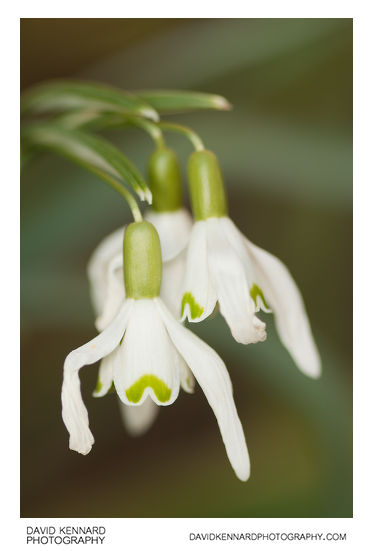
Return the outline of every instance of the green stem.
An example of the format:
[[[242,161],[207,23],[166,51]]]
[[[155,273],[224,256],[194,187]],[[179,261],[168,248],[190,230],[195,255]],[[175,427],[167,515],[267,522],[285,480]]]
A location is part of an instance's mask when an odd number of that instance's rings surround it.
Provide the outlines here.
[[[163,134],[159,126],[152,122],[148,120],[142,118],[136,117],[126,117],[129,124],[143,129],[149,134],[159,148],[163,148],[165,146]]]
[[[205,149],[202,139],[198,135],[198,134],[191,129],[185,126],[179,124],[167,122],[160,122],[157,126],[166,131],[176,132],[185,136],[191,141],[196,151],[201,151]]]
[[[121,195],[126,201],[132,213],[135,222],[140,222],[143,220],[141,212],[135,199],[129,190],[128,190],[115,179],[103,171],[92,167],[90,167],[90,171],[95,174],[102,179],[113,189]]]

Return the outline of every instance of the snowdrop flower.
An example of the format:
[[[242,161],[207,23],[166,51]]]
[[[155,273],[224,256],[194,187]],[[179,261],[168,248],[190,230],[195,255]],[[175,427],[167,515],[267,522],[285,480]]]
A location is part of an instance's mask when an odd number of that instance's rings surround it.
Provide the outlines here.
[[[175,317],[179,317],[182,286],[186,262],[186,249],[193,223],[190,213],[182,207],[181,176],[177,158],[173,152],[166,148],[160,148],[153,153],[149,161],[149,182],[153,196],[153,208],[146,211],[144,217],[154,225],[160,238],[163,266],[162,273],[161,296],[165,304]],[[95,250],[88,264],[88,276],[90,284],[92,302],[97,317],[96,326],[99,331],[104,330],[115,317],[125,297],[123,281],[123,240],[125,228],[121,227],[103,240]],[[151,399],[147,399],[141,407],[135,409],[127,406],[120,401],[119,405],[124,426],[131,435],[138,436],[149,430],[160,410]],[[101,378],[106,369],[106,360],[104,359],[100,367]],[[101,392],[95,392],[94,396],[101,396]]]
[[[96,328],[100,331],[104,330],[111,322],[118,312],[125,297],[125,290],[123,282],[123,256],[122,251],[125,228],[122,227],[105,238],[95,250],[88,264],[88,275],[90,283],[91,297],[96,315]],[[161,296],[165,304],[175,317],[179,316],[182,291],[182,284],[186,262],[186,248],[192,225],[192,216],[184,209],[179,209],[174,212],[164,212],[158,213],[149,210],[145,215],[145,219],[150,220],[158,231],[161,242],[163,269],[161,289]],[[135,437],[143,434],[151,427],[157,416],[159,409],[152,399],[147,399],[141,407],[135,410],[119,401],[120,413],[126,430]],[[100,376],[107,371],[105,358],[100,365]],[[94,396],[99,398],[103,394],[99,392],[95,392]]]
[[[250,242],[237,228],[227,214],[227,205],[223,181],[217,159],[213,153],[204,150],[193,153],[189,160],[188,171],[192,205],[196,221],[193,227],[188,248],[186,272],[183,291],[182,308],[182,320],[186,318],[191,322],[198,322],[209,316],[213,311],[217,302],[235,340],[243,344],[254,343],[265,340],[266,336],[265,325],[255,314],[260,310],[274,313],[276,326],[281,340],[302,372],[311,377],[319,377],[321,369],[319,357],[301,295],[289,271],[279,259]]]
[[[131,223],[125,232],[123,248],[124,264],[125,297],[116,316],[106,328],[93,340],[70,353],[65,360],[62,393],[62,416],[70,435],[69,448],[83,454],[88,454],[94,441],[89,427],[88,414],[80,392],[79,369],[85,365],[91,364],[103,358],[105,368],[101,367],[99,393],[106,393],[113,381],[117,393],[121,401],[134,409],[142,405],[148,398],[160,406],[170,405],[176,400],[180,387],[190,392],[190,376],[191,370],[200,385],[216,417],[228,457],[237,476],[242,480],[248,480],[250,468],[245,438],[233,399],[231,382],[226,367],[215,351],[177,321],[169,311],[159,296],[161,281],[162,264],[159,237],[153,225],[147,221]]]

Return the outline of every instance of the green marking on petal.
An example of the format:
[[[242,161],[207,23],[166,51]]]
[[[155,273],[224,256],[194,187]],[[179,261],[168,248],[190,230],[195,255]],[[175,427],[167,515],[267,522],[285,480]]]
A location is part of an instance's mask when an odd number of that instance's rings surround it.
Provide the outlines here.
[[[263,293],[262,289],[257,285],[253,284],[250,291],[250,295],[254,301],[255,305],[258,306],[257,302],[257,298],[258,296],[260,297],[265,308],[269,310],[270,308],[267,304],[265,299]]]
[[[125,391],[127,398],[130,402],[137,403],[139,402],[142,396],[144,391],[147,387],[151,387],[154,391],[157,398],[160,402],[166,402],[170,400],[171,394],[171,389],[160,379],[157,376],[148,374],[150,375],[144,375]]]
[[[100,380],[99,378],[97,381],[96,387],[94,393],[99,393],[102,389],[103,385],[101,381]]]
[[[182,316],[186,305],[188,303],[190,307],[190,311],[191,319],[194,319],[200,317],[203,313],[203,307],[202,307],[198,304],[193,296],[190,292],[186,292],[183,297],[182,300],[181,310],[181,314]]]

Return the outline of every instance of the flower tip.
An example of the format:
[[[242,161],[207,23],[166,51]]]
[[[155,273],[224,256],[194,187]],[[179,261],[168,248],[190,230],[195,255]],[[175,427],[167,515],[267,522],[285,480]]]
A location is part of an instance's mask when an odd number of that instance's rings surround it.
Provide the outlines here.
[[[239,467],[237,467],[234,469],[237,477],[240,481],[245,482],[250,478],[251,470],[250,465],[250,461],[247,457],[247,463],[245,460],[245,463]]]
[[[317,363],[303,368],[302,370],[304,374],[315,380],[320,379],[322,372],[321,363],[319,362]]]
[[[250,468],[247,472],[240,474],[236,473],[236,474],[240,481],[245,482],[250,478]]]
[[[83,443],[79,443],[79,444],[75,442],[70,440],[69,444],[69,448],[73,451],[75,451],[83,455],[87,455],[91,450],[94,442],[93,436],[88,442]]]

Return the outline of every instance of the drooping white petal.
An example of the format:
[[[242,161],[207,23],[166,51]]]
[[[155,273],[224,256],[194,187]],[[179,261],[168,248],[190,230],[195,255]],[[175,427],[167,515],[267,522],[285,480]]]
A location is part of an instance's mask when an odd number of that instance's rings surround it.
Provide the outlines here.
[[[111,387],[113,382],[113,371],[114,359],[115,355],[118,351],[118,346],[114,351],[109,354],[102,359],[100,364],[96,388],[93,393],[93,397],[101,397],[107,394]]]
[[[249,286],[244,267],[239,256],[232,247],[226,236],[220,218],[208,218],[207,225],[208,265],[210,274],[218,299],[221,312],[231,330],[232,334],[236,341],[245,344],[264,341],[266,337],[265,324],[255,316],[255,305],[249,293]]]
[[[198,322],[203,320],[209,316],[214,309],[217,299],[216,293],[212,284],[207,259],[207,225],[206,221],[199,221],[194,224],[188,246],[186,270],[183,287],[182,310],[182,322],[186,319],[191,322]]]
[[[148,396],[141,405],[137,407],[127,405],[118,400],[122,420],[125,427],[129,434],[133,436],[140,436],[147,432],[154,422],[159,412],[159,408],[155,402]]]
[[[124,333],[133,306],[134,300],[130,299],[125,301],[118,314],[108,328],[88,343],[72,351],[67,357],[64,364],[64,378],[62,388],[62,414],[63,420],[70,434],[70,438],[69,447],[74,450],[80,453],[85,454],[89,453],[94,440],[89,428],[88,414],[81,395],[80,388],[79,371],[81,367],[94,363],[112,352],[119,343]]]
[[[186,209],[182,208],[175,211],[165,212],[158,212],[148,209],[143,217],[154,225],[158,233],[160,238],[162,257],[164,263],[176,257],[187,245],[193,224],[193,220],[189,212]]]
[[[165,304],[176,318],[180,318],[181,308],[181,304],[183,292],[183,284],[186,266],[186,250],[183,250],[173,259],[163,263],[162,272],[162,281],[160,295]]]
[[[123,275],[123,255],[121,251],[111,259],[107,265],[106,278],[106,293],[105,298],[101,312],[101,314],[96,320],[95,324],[97,329],[101,331],[107,327],[116,315],[125,297],[125,291]]]
[[[319,354],[315,344],[308,318],[301,295],[291,275],[286,267],[279,259],[245,239],[248,252],[252,260],[258,281],[270,306],[274,312],[276,327],[280,338],[301,371],[310,377],[317,378],[321,373],[321,364]]]
[[[233,398],[232,387],[228,372],[223,362],[216,352],[190,331],[177,322],[168,311],[160,299],[155,299],[169,334],[174,344],[194,374],[215,414],[226,449],[228,457],[237,476],[241,480],[246,481],[250,474],[250,463],[244,433],[236,409]]]
[[[245,270],[247,282],[251,298],[252,296],[255,306],[255,311],[257,312],[261,310],[267,313],[271,313],[272,312],[268,305],[265,301],[265,297],[262,298],[258,280],[257,282],[253,264],[250,256],[248,255],[245,240],[243,236],[236,226],[229,217],[220,217],[219,222],[220,226],[223,228],[225,235],[231,246],[235,251],[239,257],[242,264]]]
[[[90,257],[87,268],[88,276],[90,284],[91,297],[94,308],[97,315],[101,314],[106,296],[107,282],[107,268],[111,259],[122,250],[123,242],[123,238],[125,227],[120,228],[103,239]]]
[[[173,403],[178,394],[180,385],[179,365],[181,358],[172,343],[165,328],[155,303],[155,299],[136,300],[126,332],[115,359],[114,368],[114,382],[119,398],[127,405],[141,405],[148,395],[159,405],[167,405]]]

